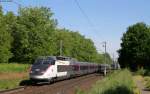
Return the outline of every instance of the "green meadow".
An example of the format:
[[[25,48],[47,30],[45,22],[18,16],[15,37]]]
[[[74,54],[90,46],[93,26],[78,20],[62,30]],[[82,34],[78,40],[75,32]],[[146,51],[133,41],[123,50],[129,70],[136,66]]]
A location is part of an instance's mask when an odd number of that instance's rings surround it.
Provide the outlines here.
[[[28,73],[30,65],[28,64],[24,64],[10,63],[3,63],[5,64],[0,64],[0,90],[2,90],[14,88],[19,86],[20,82],[26,79],[28,79]]]

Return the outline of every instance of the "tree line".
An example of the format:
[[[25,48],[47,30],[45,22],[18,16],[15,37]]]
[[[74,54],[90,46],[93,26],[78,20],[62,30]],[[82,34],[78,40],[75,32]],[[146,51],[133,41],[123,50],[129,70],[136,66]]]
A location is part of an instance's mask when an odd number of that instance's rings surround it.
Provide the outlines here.
[[[67,56],[75,58],[81,61],[104,63],[104,54],[102,54],[98,53],[94,44],[92,40],[87,38],[79,33],[74,31],[63,28],[63,29],[58,28],[57,25],[58,24],[57,20],[53,18],[53,12],[49,9],[51,8],[41,7],[29,7],[19,8],[17,16],[12,12],[11,11],[4,14],[2,10],[2,7],[0,7],[0,63],[6,63],[10,62],[31,63],[39,56],[54,56],[52,55],[59,56],[60,42],[61,40],[63,43],[62,48],[62,52],[64,56]],[[107,59],[109,60],[111,59],[109,55],[107,55]]]
[[[118,57],[119,62],[121,65],[121,67],[128,67],[135,70],[139,68],[150,68],[150,29],[149,25],[148,25],[143,22],[139,22],[141,23],[137,23],[128,27],[127,31],[123,34],[121,46],[121,49],[117,52],[119,52],[119,59]]]

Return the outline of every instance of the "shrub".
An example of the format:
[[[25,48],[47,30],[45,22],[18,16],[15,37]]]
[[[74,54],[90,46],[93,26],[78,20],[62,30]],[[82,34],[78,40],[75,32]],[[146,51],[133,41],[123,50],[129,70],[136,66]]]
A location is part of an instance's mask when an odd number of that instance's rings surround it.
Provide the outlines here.
[[[140,75],[144,76],[146,72],[147,71],[143,68],[141,68],[137,70],[136,73],[138,75]]]
[[[150,90],[150,77],[145,77],[144,80],[145,80],[145,84],[146,88]]]

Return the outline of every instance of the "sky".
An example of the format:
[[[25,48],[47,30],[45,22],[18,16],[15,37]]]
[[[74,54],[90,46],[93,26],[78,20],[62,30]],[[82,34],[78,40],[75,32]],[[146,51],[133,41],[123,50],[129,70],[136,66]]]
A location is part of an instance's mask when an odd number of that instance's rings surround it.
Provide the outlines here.
[[[124,32],[125,33],[126,31],[128,26],[132,25],[138,22],[144,22],[149,25],[150,23],[150,0],[77,0],[80,6],[88,18],[89,18],[90,22],[88,20],[85,16],[81,11],[74,0],[12,0],[15,2],[1,2],[3,1],[9,1],[7,0],[0,0],[1,1],[0,3],[4,9],[3,9],[6,14],[6,11],[13,11],[16,15],[19,5],[18,5],[19,3],[22,7],[35,6],[39,6],[37,7],[43,6],[51,8],[54,14],[53,18],[57,19],[58,21],[58,27],[61,28],[66,28],[71,30],[80,32],[83,35],[87,38],[89,38],[93,40],[98,51],[100,52],[104,52],[103,42],[106,41],[107,43],[107,52],[112,56],[118,57],[117,50],[120,49],[121,38]]]

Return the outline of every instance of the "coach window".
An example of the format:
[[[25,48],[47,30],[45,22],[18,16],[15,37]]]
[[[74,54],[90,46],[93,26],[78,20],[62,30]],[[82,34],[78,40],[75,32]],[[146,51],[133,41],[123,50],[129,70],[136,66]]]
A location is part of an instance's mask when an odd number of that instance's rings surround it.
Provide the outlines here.
[[[78,65],[74,65],[74,70],[77,71],[79,70],[79,66]]]

